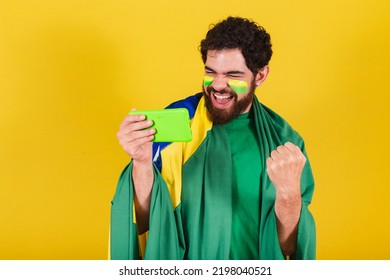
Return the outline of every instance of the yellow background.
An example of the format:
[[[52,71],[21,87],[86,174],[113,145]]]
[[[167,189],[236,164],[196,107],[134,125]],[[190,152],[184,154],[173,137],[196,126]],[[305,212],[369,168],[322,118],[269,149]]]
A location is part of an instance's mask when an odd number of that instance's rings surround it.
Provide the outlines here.
[[[249,17],[263,25],[271,35],[274,48],[270,77],[256,93],[262,101],[287,119],[305,138],[316,181],[316,190],[311,208],[317,223],[317,259],[388,259],[390,250],[389,201],[390,185],[388,129],[389,125],[390,4],[389,0],[267,1],[205,1],[57,0],[0,0],[0,259],[106,259],[107,255],[110,203],[120,173],[129,159],[115,139],[119,124],[130,109],[156,109],[200,90],[203,68],[198,47],[210,24],[230,15]]]

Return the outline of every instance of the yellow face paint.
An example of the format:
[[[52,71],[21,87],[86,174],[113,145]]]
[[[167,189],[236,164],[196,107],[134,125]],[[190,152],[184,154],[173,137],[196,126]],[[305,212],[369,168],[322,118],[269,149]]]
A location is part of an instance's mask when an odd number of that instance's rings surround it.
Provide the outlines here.
[[[230,79],[228,82],[229,87],[237,94],[242,94],[246,92],[248,88],[248,86],[247,82],[239,80],[234,80]]]
[[[242,94],[246,92],[248,88],[248,86],[247,82],[239,80],[237,80],[229,79],[228,84],[231,89],[237,94]],[[214,80],[214,78],[210,76],[205,75],[203,79],[203,84],[206,88],[212,84]]]
[[[211,85],[214,79],[214,78],[210,76],[206,76],[205,74],[203,81],[204,88],[205,86],[206,88]]]

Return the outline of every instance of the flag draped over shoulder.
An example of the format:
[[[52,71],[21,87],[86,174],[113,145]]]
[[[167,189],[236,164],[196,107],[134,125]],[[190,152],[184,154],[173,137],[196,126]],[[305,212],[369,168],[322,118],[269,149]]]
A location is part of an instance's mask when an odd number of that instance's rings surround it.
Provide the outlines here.
[[[213,126],[208,117],[201,93],[172,104],[170,108],[184,107],[190,111],[193,140],[188,143],[154,143],[154,180],[151,198],[149,230],[146,243],[137,233],[133,203],[133,188],[131,174],[132,162],[122,171],[112,203],[111,216],[110,259],[229,259],[232,222],[232,166],[228,136],[222,126]],[[274,149],[288,141],[298,146],[307,158],[303,140],[282,118],[259,102],[255,96],[253,106],[256,130],[262,161],[262,166],[266,166],[265,160]],[[260,178],[260,202],[259,259],[284,259],[278,240],[274,203],[276,191],[263,167]],[[314,219],[308,209],[314,190],[314,182],[309,161],[307,159],[301,178],[302,207],[298,228],[297,249],[290,259],[315,259],[316,249],[316,239]]]

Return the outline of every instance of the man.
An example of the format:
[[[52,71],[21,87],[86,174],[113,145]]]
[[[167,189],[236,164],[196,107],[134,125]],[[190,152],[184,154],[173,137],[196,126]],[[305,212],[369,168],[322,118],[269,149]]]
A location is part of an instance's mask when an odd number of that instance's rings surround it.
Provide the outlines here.
[[[153,124],[142,115],[129,115],[123,121],[117,136],[124,149],[133,159],[122,173],[112,202],[111,225],[111,259],[118,259],[299,259],[315,259],[315,226],[313,218],[308,209],[314,189],[314,182],[302,139],[282,118],[260,103],[254,93],[256,88],[265,81],[269,72],[268,64],[272,54],[270,37],[264,29],[249,19],[229,17],[209,30],[200,47],[205,69],[203,92],[171,104],[168,108],[186,107],[190,112],[193,140],[188,143],[152,143],[154,129],[147,129]]]

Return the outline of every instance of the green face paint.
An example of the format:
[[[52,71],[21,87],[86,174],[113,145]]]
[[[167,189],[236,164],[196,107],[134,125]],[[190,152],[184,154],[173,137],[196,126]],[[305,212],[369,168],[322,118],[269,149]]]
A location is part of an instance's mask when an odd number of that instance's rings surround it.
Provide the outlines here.
[[[206,88],[211,85],[214,79],[214,78],[210,76],[206,76],[205,74],[203,81],[204,88],[205,86]]]
[[[238,80],[229,79],[228,84],[231,89],[237,94],[242,94],[246,92],[248,88],[248,84],[244,81]],[[209,76],[205,75],[203,79],[203,84],[206,88],[212,84],[214,80],[214,77]]]
[[[242,94],[246,92],[248,88],[248,86],[247,82],[239,80],[232,80],[231,78],[228,82],[228,84],[233,91],[237,94]]]

